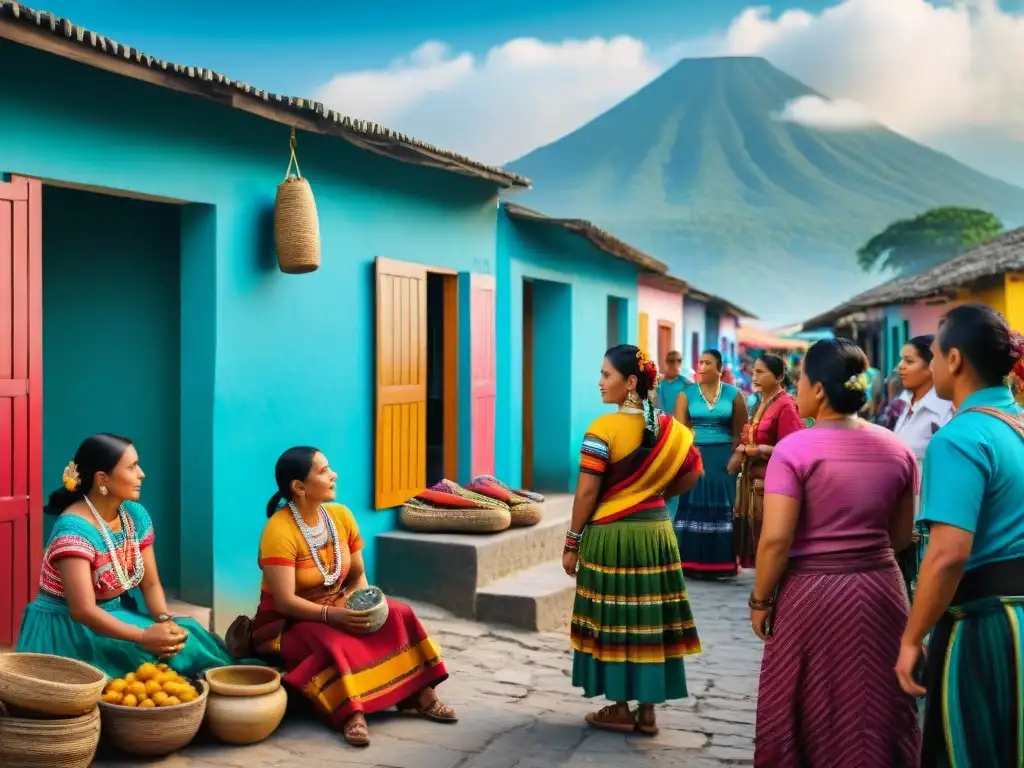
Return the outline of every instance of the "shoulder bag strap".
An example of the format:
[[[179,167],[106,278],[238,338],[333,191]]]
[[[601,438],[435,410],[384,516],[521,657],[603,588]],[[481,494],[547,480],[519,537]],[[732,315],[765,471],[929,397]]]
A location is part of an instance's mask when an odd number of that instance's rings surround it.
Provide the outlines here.
[[[1024,440],[1024,422],[1020,417],[1015,418],[996,408],[985,406],[980,406],[967,409],[962,413],[975,412],[989,415],[999,419],[1008,425]]]

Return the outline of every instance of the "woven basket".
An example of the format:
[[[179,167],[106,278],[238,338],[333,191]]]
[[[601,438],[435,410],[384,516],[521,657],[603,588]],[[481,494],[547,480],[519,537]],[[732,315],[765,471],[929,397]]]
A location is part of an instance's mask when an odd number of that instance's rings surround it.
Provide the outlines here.
[[[96,708],[107,681],[104,673],[91,665],[72,659],[54,655],[27,653],[0,654],[0,700],[17,708],[57,716],[80,716],[89,714]]]
[[[406,529],[417,532],[440,533],[466,533],[481,534],[502,532],[511,526],[511,513],[507,507],[503,509],[495,507],[479,508],[443,508],[417,503],[414,498],[402,506],[399,516],[400,522]]]
[[[318,218],[315,200],[307,179],[290,175],[277,187],[274,216],[275,245],[279,266],[282,272],[289,274],[302,274],[316,271],[321,265],[321,248]]]
[[[32,719],[12,716],[3,703],[0,703],[0,766],[8,768],[87,768],[92,764],[100,738],[101,722],[99,709],[95,708],[86,715],[70,718]]]
[[[105,742],[128,754],[141,757],[163,757],[179,750],[191,743],[201,727],[206,710],[209,688],[207,681],[201,681],[197,684],[201,694],[194,701],[172,707],[140,709],[100,702],[103,738]]]
[[[383,591],[376,587],[370,586],[356,591],[347,597],[345,605],[349,610],[357,610],[368,614],[369,622],[364,634],[369,634],[377,631],[386,623],[389,613],[389,607]],[[376,601],[372,607],[367,609],[354,608],[351,604],[352,600],[363,593],[369,593]]]

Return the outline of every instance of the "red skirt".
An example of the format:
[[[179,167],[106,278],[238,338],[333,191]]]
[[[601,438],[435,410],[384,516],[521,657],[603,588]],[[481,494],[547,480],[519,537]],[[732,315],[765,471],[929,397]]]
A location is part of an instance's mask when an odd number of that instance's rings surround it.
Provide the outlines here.
[[[322,623],[298,622],[287,627],[281,640],[280,655],[288,672],[282,678],[288,685],[302,692],[335,727],[340,729],[351,715],[358,712],[367,714],[387,709],[415,696],[426,687],[435,686],[447,679],[448,674],[439,650],[409,606],[388,598],[389,616],[383,627],[369,635],[352,635]]]

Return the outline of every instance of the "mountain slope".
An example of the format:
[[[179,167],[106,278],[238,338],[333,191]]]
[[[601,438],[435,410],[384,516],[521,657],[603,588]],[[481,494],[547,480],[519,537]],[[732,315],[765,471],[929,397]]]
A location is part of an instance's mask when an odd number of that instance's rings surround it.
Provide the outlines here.
[[[704,289],[727,297],[772,320],[799,320],[883,279],[863,274],[856,265],[855,248],[896,219],[939,205],[970,205],[993,211],[1009,225],[1024,221],[1024,190],[994,179],[880,126],[846,132],[816,130],[777,119],[787,101],[816,92],[759,58],[686,59],[623,102],[571,134],[506,166],[533,179],[536,189],[516,200],[551,214],[589,218],[669,264],[674,272]]]

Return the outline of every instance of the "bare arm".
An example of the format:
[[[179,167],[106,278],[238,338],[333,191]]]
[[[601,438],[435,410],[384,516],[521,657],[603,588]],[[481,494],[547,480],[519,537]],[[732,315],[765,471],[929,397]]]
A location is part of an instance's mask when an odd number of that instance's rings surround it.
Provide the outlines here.
[[[597,508],[601,486],[602,477],[586,472],[580,472],[574,497],[570,529],[576,533],[580,533]]]
[[[155,617],[168,612],[166,596],[160,580],[153,546],[148,546],[142,553],[145,570],[144,576],[140,586],[148,610],[151,617]]]
[[[941,617],[952,601],[962,577],[973,546],[973,533],[947,524],[931,523],[929,530],[929,540],[918,578],[918,582],[907,626],[903,636],[903,644],[920,646],[926,635]]]
[[[138,644],[142,643],[144,630],[120,621],[109,612],[99,607],[96,603],[92,577],[91,564],[85,559],[73,557],[61,558],[57,563],[57,568],[60,575],[65,597],[72,619],[102,636]]]
[[[763,600],[771,598],[787,567],[791,547],[799,518],[801,503],[798,499],[778,494],[766,494],[764,500],[764,510],[761,535],[756,556],[757,567],[754,594],[754,599]]]
[[[351,554],[352,560],[349,572],[345,580],[344,585],[347,591],[353,591],[367,587],[368,583],[365,573],[365,565],[361,550]]]
[[[322,606],[318,603],[313,602],[300,597],[296,594],[295,573],[294,567],[265,565],[262,570],[274,600],[274,604],[277,611],[286,617],[299,621],[310,621],[319,622],[322,617]]]
[[[689,492],[695,486],[697,482],[704,473],[703,466],[699,468],[684,474],[677,475],[664,490],[663,496],[667,499],[679,496]]]
[[[737,392],[733,402],[732,425],[733,448],[735,449],[740,443],[744,426],[747,422],[749,413],[745,399],[741,393]]]
[[[898,553],[903,551],[912,544],[914,527],[914,502],[915,496],[913,484],[908,486],[897,502],[890,520],[889,534],[894,552]]]
[[[676,400],[674,416],[677,420],[688,428],[692,430],[693,426],[688,410],[688,400],[685,393],[680,393]]]

